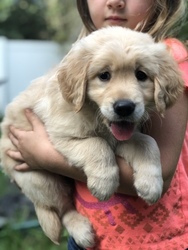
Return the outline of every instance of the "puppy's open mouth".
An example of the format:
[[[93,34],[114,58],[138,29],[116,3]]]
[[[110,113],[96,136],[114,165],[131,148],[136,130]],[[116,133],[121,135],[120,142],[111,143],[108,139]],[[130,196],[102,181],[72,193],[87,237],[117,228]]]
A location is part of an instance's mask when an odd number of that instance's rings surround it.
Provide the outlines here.
[[[125,121],[121,121],[119,122],[111,122],[110,124],[110,128],[113,135],[117,140],[122,141],[130,139],[133,134],[135,126],[135,124],[130,122]]]

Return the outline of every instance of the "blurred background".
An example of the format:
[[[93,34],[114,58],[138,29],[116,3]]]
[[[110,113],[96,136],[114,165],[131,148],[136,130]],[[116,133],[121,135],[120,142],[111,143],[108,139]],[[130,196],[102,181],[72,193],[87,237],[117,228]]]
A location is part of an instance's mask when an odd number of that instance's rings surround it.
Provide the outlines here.
[[[81,22],[77,12],[75,0],[0,0],[0,120],[2,119],[6,105],[16,96],[30,84],[31,80],[44,74],[52,68],[60,61],[70,48],[72,43],[75,41],[81,29]],[[55,246],[44,234],[38,224],[32,204],[26,197],[22,195],[16,186],[12,183],[0,172],[0,250],[28,250],[32,249],[39,250],[43,249],[50,250],[61,249],[66,250],[66,245],[67,235],[66,231],[62,231],[62,241],[60,246]],[[188,16],[183,25],[179,27],[177,35],[185,43],[188,39]]]
[[[70,48],[72,43],[75,41],[81,29],[81,22],[77,12],[75,0],[0,0],[0,119],[2,119],[5,108],[8,103],[23,90],[28,86],[33,79],[44,74],[56,65],[60,61]],[[0,170],[0,250],[28,250],[33,249],[38,250],[47,249],[45,250],[66,249],[67,233],[63,230],[61,245],[59,246],[54,245],[43,233],[37,221],[33,206],[29,200],[21,194],[17,187],[6,178]]]
[[[31,80],[42,75],[57,64],[63,57],[70,47],[72,42],[76,40],[81,28],[81,23],[76,9],[75,0],[1,0],[0,3],[0,113],[3,113],[6,105],[23,90],[27,87]]]

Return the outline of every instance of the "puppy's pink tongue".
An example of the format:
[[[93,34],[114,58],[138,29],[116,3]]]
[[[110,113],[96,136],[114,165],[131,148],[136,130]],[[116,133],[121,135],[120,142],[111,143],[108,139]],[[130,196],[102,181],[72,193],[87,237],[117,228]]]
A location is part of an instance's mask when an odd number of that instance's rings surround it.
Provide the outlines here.
[[[134,125],[133,123],[125,122],[114,122],[112,123],[111,124],[111,131],[114,136],[117,140],[122,141],[130,139],[134,131]]]

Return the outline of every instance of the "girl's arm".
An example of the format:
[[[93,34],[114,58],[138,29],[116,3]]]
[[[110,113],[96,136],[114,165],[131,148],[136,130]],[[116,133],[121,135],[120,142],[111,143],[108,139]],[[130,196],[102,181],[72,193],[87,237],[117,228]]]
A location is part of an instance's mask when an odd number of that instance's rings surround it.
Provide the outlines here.
[[[43,125],[36,115],[30,111],[26,111],[26,115],[32,126],[32,131],[22,131],[13,127],[10,128],[10,137],[14,145],[17,147],[18,151],[9,151],[7,152],[10,157],[23,162],[16,167],[17,170],[44,169],[81,181],[86,182],[86,177],[83,172],[73,167],[69,166],[65,158],[56,151],[50,141]],[[181,151],[183,140],[185,136],[188,114],[188,97],[185,92],[173,107],[166,111],[165,118],[160,118],[158,114],[153,114],[148,124],[148,129],[147,133],[153,137],[158,144],[160,150],[164,183],[163,193],[167,191],[175,171]],[[133,174],[132,170],[123,159],[117,156],[117,160],[120,170],[120,183],[119,192],[131,195],[137,195],[133,186]]]

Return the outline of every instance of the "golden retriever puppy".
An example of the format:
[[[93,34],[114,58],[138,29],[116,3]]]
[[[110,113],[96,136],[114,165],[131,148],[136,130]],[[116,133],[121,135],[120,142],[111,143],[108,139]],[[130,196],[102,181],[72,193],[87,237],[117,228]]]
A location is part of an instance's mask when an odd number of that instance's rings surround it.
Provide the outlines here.
[[[155,43],[149,35],[119,27],[109,27],[97,31],[75,43],[71,50],[54,71],[36,80],[8,106],[2,126],[1,155],[2,164],[4,171],[11,179],[15,181],[22,191],[34,204],[39,221],[46,235],[55,243],[59,242],[62,222],[79,246],[86,248],[94,244],[94,238],[92,227],[87,219],[76,212],[73,202],[72,185],[66,178],[46,171],[19,172],[14,170],[14,166],[18,163],[6,156],[6,150],[15,148],[8,137],[8,128],[10,124],[28,131],[31,128],[24,114],[24,108],[31,108],[44,123],[50,139],[56,149],[66,157],[70,165],[83,170],[87,177],[87,185],[92,194],[100,200],[108,200],[119,187],[119,173],[115,153],[125,158],[133,169],[134,175],[134,185],[138,195],[150,204],[156,202],[161,196],[163,184],[159,150],[154,139],[139,132],[138,126],[149,117],[149,111],[154,110],[163,115],[166,109],[174,103],[183,90],[183,82],[175,62],[166,47],[163,43]]]

